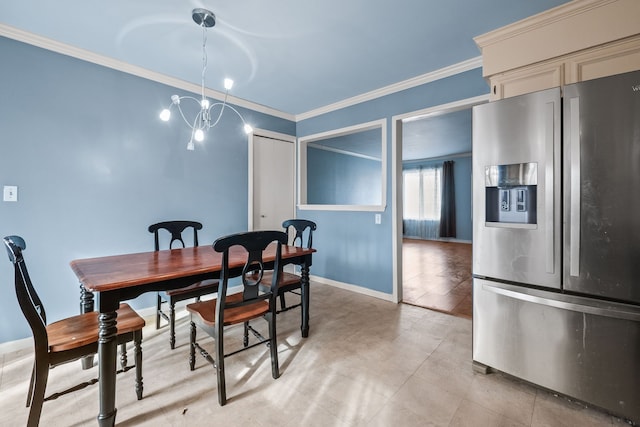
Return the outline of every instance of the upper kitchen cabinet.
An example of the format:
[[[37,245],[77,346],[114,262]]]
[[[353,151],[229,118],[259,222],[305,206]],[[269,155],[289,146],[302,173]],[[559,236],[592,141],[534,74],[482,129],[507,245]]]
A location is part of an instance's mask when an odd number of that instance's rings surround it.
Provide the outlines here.
[[[474,39],[482,52],[484,77],[489,81],[491,89],[491,100],[501,99],[572,83],[640,69],[640,14],[640,0],[575,0],[566,4],[480,36]]]

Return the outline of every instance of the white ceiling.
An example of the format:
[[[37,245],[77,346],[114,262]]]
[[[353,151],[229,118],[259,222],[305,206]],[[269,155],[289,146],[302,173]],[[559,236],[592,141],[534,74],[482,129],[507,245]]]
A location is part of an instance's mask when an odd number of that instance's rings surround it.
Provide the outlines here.
[[[192,8],[208,8],[217,15],[217,25],[208,32],[208,66],[206,78],[208,88],[221,91],[223,77],[232,77],[236,83],[232,91],[234,96],[293,115],[300,114],[477,57],[480,53],[474,42],[473,37],[567,2],[563,0],[293,0],[178,1],[174,0],[112,0],[105,2],[90,0],[3,0],[0,4],[0,23],[24,31],[185,81],[200,84],[201,72],[201,28],[192,21]]]

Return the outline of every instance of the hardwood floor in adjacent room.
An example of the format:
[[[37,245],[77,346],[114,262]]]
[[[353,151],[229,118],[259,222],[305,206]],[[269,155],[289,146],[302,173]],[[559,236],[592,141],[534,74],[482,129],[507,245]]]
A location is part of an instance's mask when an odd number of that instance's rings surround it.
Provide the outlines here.
[[[403,239],[403,302],[471,319],[472,315],[472,281],[471,277],[472,245],[465,243],[435,241],[412,239]]]

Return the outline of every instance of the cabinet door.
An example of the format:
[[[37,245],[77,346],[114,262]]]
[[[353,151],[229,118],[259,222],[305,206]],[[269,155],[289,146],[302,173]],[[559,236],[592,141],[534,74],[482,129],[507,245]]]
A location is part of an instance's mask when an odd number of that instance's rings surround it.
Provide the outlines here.
[[[490,80],[491,84],[491,100],[503,99],[560,86],[564,83],[564,63],[558,62],[547,63],[528,67],[510,72],[492,76]]]
[[[640,35],[623,41],[600,47],[568,57],[566,61],[566,69],[565,84],[576,83],[602,77],[640,70]]]

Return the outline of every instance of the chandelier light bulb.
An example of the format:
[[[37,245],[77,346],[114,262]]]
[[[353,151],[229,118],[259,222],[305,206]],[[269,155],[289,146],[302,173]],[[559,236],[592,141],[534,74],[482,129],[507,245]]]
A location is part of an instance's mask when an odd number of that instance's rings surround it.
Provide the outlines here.
[[[204,132],[202,129],[198,128],[199,129],[196,129],[194,133],[194,137],[195,141],[200,142],[202,142],[204,139]]]
[[[246,124],[244,124],[244,130],[246,134],[250,134],[253,130],[253,129],[250,125]]]
[[[163,109],[160,114],[159,116],[162,121],[166,121],[165,122],[170,120],[171,114],[169,109]]]
[[[209,108],[210,104],[208,99],[204,98],[203,100],[202,98],[201,105],[202,109],[206,109],[205,110]]]
[[[234,82],[233,80],[229,78],[225,78],[224,81],[224,87],[226,91],[230,90],[233,86]]]

